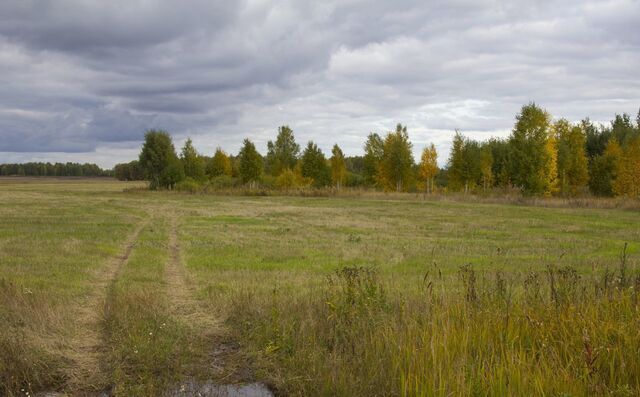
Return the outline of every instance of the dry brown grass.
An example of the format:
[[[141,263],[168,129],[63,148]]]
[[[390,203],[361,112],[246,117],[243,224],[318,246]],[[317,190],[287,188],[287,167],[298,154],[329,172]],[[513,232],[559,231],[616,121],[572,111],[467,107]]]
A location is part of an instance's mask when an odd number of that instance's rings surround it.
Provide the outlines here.
[[[73,320],[73,314],[68,301],[53,301],[48,294],[22,287],[4,279],[0,279],[0,323],[4,324],[0,328],[0,394],[10,393],[21,389],[28,390],[46,387],[59,387],[66,382],[66,371],[71,363],[65,353],[69,347],[72,330],[69,325]]]

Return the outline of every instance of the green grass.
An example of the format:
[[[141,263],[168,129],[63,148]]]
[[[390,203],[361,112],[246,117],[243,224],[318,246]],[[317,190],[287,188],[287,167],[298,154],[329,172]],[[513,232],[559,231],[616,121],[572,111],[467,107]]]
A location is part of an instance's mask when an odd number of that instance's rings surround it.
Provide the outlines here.
[[[0,322],[8,325],[0,330],[0,394],[19,394],[21,389],[74,391],[82,389],[73,376],[78,363],[69,353],[80,338],[74,322],[78,306],[90,299],[103,299],[101,318],[102,372],[104,383],[118,395],[155,395],[189,377],[264,381],[283,395],[370,396],[523,395],[575,396],[590,395],[636,395],[640,393],[640,314],[637,260],[640,247],[640,212],[590,208],[548,208],[518,205],[422,200],[421,196],[383,196],[350,198],[254,197],[191,195],[123,189],[134,185],[111,181],[0,181]],[[185,268],[185,296],[192,300],[187,306],[174,305],[176,286],[167,280],[170,252],[171,215],[179,218],[176,231]],[[97,275],[123,254],[127,237],[148,218],[124,266],[104,288],[96,290]],[[620,278],[620,254],[627,242],[626,278]],[[240,348],[215,354],[221,340]],[[222,325],[206,332],[207,319]],[[218,354],[224,362],[209,363]],[[220,371],[213,368],[226,365],[234,368]],[[198,308],[185,315],[183,307]]]

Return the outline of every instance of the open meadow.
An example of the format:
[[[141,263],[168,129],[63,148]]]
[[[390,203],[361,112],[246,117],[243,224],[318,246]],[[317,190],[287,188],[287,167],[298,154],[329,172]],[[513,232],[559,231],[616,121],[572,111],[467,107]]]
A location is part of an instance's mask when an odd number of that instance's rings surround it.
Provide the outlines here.
[[[134,189],[144,184],[103,179],[44,179],[0,178],[0,395],[21,396],[47,392],[94,396],[105,390],[115,395],[180,395],[180,388],[211,382],[220,385],[260,382],[278,396],[449,396],[453,395],[528,396],[640,395],[640,213],[636,210],[546,207],[430,200],[411,194],[354,198],[217,196]]]

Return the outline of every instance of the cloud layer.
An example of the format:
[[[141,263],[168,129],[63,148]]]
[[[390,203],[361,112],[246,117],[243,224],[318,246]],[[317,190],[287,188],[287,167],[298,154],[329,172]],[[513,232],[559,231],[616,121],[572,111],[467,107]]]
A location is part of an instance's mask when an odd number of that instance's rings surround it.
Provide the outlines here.
[[[359,154],[368,131],[387,131],[398,122],[406,123],[417,150],[429,142],[436,142],[444,162],[454,128],[479,139],[507,134],[521,105],[534,100],[556,115],[578,120],[587,116],[603,122],[621,112],[636,113],[640,104],[640,3],[634,0],[549,2],[456,0],[450,1],[282,1],[246,0],[237,2],[193,0],[178,3],[146,0],[97,2],[69,0],[4,0],[0,5],[0,162],[36,160],[94,160],[105,167],[134,157],[146,128],[164,128],[173,133],[178,144],[190,135],[199,149],[209,155],[217,145],[235,153],[244,137],[252,137],[262,149],[280,124],[291,124],[301,144],[312,138],[326,151],[337,141],[348,154]]]

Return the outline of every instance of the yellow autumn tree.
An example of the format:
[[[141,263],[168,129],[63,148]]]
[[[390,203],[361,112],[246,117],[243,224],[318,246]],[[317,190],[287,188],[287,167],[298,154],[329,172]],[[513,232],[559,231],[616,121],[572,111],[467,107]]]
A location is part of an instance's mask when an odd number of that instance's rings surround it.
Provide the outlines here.
[[[557,148],[557,141],[554,135],[549,135],[544,144],[544,155],[545,161],[544,166],[541,171],[544,173],[540,176],[544,183],[545,188],[544,193],[545,196],[549,196],[558,191],[557,166],[557,157],[558,153]]]
[[[213,178],[225,175],[230,177],[232,174],[232,165],[231,161],[229,157],[222,149],[218,147],[214,155],[210,160],[206,168],[206,173],[209,178]]]
[[[554,134],[557,140],[558,149],[557,160],[557,171],[559,182],[559,187],[563,194],[576,195],[581,189],[585,187],[589,179],[588,168],[588,163],[585,148],[586,136],[581,126],[577,125],[573,126],[565,119],[560,119],[554,125]]]
[[[629,142],[619,156],[619,160],[617,166],[617,174],[613,183],[613,190],[616,195],[621,195],[631,197],[640,197],[640,136],[629,141]],[[611,149],[613,150],[620,150],[618,144],[618,149],[614,147]]]
[[[421,158],[421,162],[419,166],[419,176],[421,181],[425,187],[425,192],[431,194],[434,190],[434,179],[438,172],[437,159],[437,152],[435,147],[433,143],[428,147],[424,147]]]

